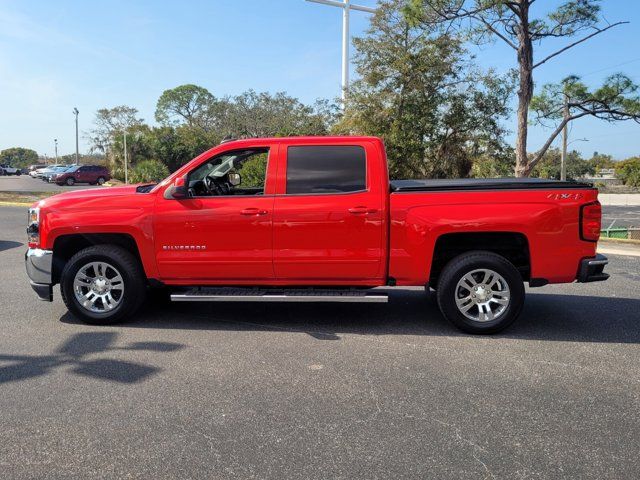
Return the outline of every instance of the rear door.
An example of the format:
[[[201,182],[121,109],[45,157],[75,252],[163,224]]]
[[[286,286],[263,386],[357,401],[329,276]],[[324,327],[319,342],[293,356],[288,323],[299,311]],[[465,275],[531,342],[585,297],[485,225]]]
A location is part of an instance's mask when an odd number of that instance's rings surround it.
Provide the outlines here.
[[[383,235],[384,193],[379,183],[374,180],[368,163],[378,152],[373,144],[358,144],[340,143],[332,144],[297,143],[281,147],[278,181],[278,194],[275,199],[273,224],[274,240],[274,271],[277,279],[323,284],[379,284],[385,275]]]
[[[82,166],[75,171],[73,175],[76,182],[82,183],[89,182],[90,173],[88,170],[91,168],[88,166]]]

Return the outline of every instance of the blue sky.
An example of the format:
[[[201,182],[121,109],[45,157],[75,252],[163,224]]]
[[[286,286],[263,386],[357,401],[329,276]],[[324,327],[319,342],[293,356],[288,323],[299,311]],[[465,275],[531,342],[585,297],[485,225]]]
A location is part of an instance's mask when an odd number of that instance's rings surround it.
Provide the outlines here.
[[[215,96],[234,95],[251,88],[260,91],[285,91],[307,103],[319,98],[334,98],[340,93],[341,15],[340,9],[309,3],[303,0],[99,1],[0,0],[0,149],[16,146],[29,147],[53,156],[53,139],[58,137],[60,154],[71,153],[74,149],[73,107],[80,109],[80,131],[88,131],[97,108],[126,104],[138,108],[143,118],[152,123],[156,100],[164,90],[188,82],[207,87]],[[629,20],[631,24],[615,28],[572,50],[536,70],[536,84],[555,82],[570,74],[583,75],[586,82],[596,85],[612,72],[623,71],[640,84],[640,2],[629,0],[604,0],[601,5],[608,21]],[[610,124],[590,119],[581,119],[573,124],[571,140],[587,138],[588,142],[576,141],[569,146],[590,155],[594,151],[609,153],[620,159],[640,154],[640,125],[633,123]],[[505,71],[515,65],[515,53],[500,43],[474,48],[479,65]],[[368,25],[368,13],[353,12],[351,28],[354,36],[362,35]],[[546,131],[534,127],[530,135],[529,149],[534,151],[544,140]],[[537,48],[538,59],[563,42],[557,42]],[[375,6],[376,0],[355,0],[362,5]],[[81,152],[88,149],[87,141],[81,137]],[[556,0],[546,0],[535,5],[554,5]]]

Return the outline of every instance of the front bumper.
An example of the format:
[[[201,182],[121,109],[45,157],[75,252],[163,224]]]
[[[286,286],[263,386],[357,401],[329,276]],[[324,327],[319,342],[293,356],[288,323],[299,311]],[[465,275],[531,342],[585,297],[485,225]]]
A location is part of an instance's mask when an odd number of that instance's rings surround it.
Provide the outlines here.
[[[606,281],[610,276],[603,271],[609,260],[603,255],[597,253],[596,257],[586,258],[581,260],[577,277],[577,281],[580,283],[594,282],[599,281]]]
[[[41,300],[46,301],[52,301],[52,274],[53,252],[49,250],[35,249],[29,249],[25,254],[25,263],[27,273],[30,279],[30,283],[33,289],[38,295]]]

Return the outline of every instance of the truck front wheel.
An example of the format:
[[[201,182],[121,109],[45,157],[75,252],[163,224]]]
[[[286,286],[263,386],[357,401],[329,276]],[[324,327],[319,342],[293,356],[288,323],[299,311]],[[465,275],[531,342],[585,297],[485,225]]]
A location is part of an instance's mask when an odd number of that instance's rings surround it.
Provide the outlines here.
[[[508,327],[519,315],[523,307],[525,294],[522,277],[514,265],[502,256],[487,251],[475,251],[460,255],[449,262],[443,270],[438,282],[437,298],[440,309],[444,316],[462,331],[475,334],[489,334],[498,332]]]
[[[96,245],[84,249],[75,254],[64,267],[61,278],[61,292],[63,300],[70,312],[86,323],[97,325],[107,325],[119,322],[134,314],[144,300],[146,289],[143,271],[137,259],[129,251],[114,245]]]

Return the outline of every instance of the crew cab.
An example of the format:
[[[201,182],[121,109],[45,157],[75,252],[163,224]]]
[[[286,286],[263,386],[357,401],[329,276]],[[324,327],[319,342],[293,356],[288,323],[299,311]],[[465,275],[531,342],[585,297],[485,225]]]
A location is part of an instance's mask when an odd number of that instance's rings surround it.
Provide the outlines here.
[[[549,284],[607,280],[605,256],[595,254],[602,219],[597,190],[589,184],[532,179],[389,180],[383,141],[374,137],[298,137],[237,140],[224,143],[200,155],[158,184],[128,186],[68,192],[41,200],[29,209],[26,267],[32,286],[41,299],[51,301],[56,283],[68,310],[89,324],[110,324],[130,318],[142,304],[148,290],[157,286],[168,290],[172,301],[246,301],[387,302],[386,286],[422,286],[435,291],[441,312],[456,326],[470,333],[494,333],[508,326],[518,317],[524,303],[524,282],[533,287]]]

